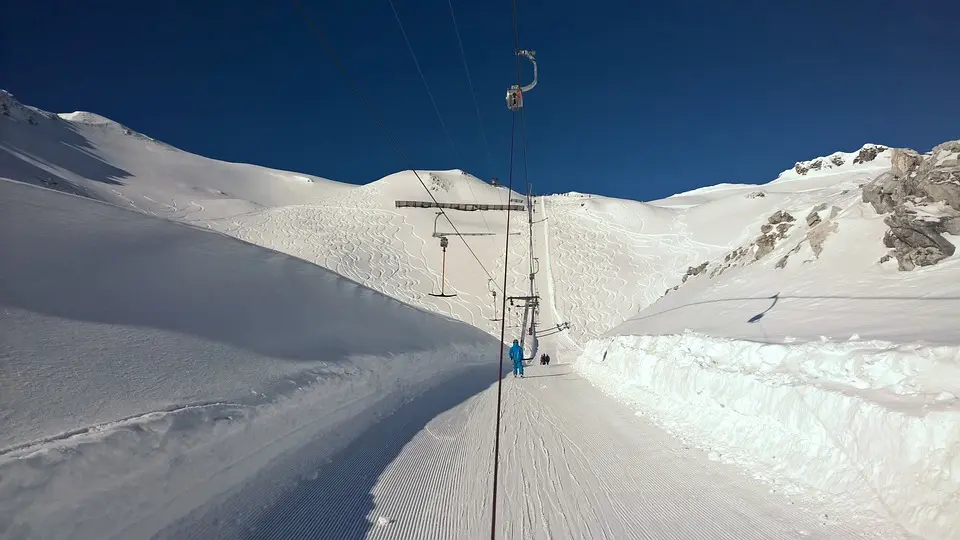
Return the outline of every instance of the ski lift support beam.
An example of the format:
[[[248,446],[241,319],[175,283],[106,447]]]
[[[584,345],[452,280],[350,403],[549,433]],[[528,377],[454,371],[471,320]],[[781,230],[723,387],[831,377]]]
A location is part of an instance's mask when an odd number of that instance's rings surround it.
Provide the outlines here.
[[[470,203],[447,203],[428,201],[416,201],[396,200],[395,204],[397,208],[409,207],[414,208],[443,208],[455,210],[466,211],[526,211],[525,204],[492,204]]]
[[[538,305],[539,300],[540,296],[537,295],[533,296],[508,296],[507,299],[512,306],[515,300],[519,301],[523,301],[532,306]]]

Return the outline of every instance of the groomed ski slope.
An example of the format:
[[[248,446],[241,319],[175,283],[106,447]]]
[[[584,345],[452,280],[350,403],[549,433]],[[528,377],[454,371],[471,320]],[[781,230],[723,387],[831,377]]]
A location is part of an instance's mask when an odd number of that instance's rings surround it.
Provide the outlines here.
[[[871,206],[861,201],[860,183],[871,180],[854,172],[831,172],[802,179],[792,175],[762,187],[763,198],[738,186],[701,192],[698,204],[684,207],[687,221],[694,212],[715,212],[719,206],[774,203],[741,233],[740,222],[712,219],[713,234],[747,239],[717,255],[690,264],[709,263],[704,269],[626,320],[589,341],[577,363],[578,371],[612,396],[651,416],[656,423],[720,459],[752,471],[756,476],[790,491],[814,491],[837,508],[868,507],[926,538],[954,538],[960,535],[960,276],[960,259],[954,256],[936,265],[907,272],[897,271],[897,261],[878,263],[887,250],[881,240],[887,227]],[[777,210],[796,217],[769,254],[756,261],[749,245]],[[608,295],[607,281],[586,280],[581,292],[588,296]],[[945,235],[956,245],[960,238]]]
[[[407,308],[312,266],[216,235],[23,184],[2,181],[5,223],[3,242],[23,256],[4,267],[4,357],[28,361],[5,364],[4,381],[18,381],[2,395],[40,398],[33,403],[68,405],[80,430],[61,433],[64,411],[35,408],[29,418],[38,433],[59,434],[7,449],[1,459],[2,534],[15,538],[459,538],[486,535],[490,507],[491,433],[495,408],[494,348],[473,329]],[[900,538],[900,534],[869,517],[837,516],[804,500],[789,501],[735,470],[710,461],[605,397],[564,365],[529,368],[528,379],[505,381],[499,536],[506,538]],[[328,325],[326,306],[354,306],[336,311],[337,327],[305,344],[295,340],[312,334],[297,324]],[[145,395],[176,396],[177,388],[206,402],[166,406],[141,399]],[[361,325],[342,318],[363,317],[379,332],[350,333]],[[195,335],[214,320],[228,335]],[[5,410],[25,412],[22,398],[4,405]],[[436,333],[446,341],[416,353]],[[230,301],[252,301],[258,310],[229,305]],[[290,325],[286,339],[274,340],[280,328]],[[123,409],[128,418],[103,422]],[[374,354],[378,348],[391,351],[389,360]]]
[[[313,459],[327,459],[403,403],[459,377],[460,400],[486,387],[496,374],[497,340],[468,325],[410,307],[315,265],[222,235],[77,197],[0,179],[0,244],[7,256],[0,258],[0,407],[0,538],[147,538],[170,523],[241,488],[265,466],[289,452],[310,446]]]
[[[950,466],[957,445],[945,437],[905,449],[882,446],[871,468],[900,471],[904,463],[888,460],[898,451],[927,452],[943,473],[918,487],[933,494],[921,507],[909,506],[916,492],[905,491],[893,508],[887,491],[843,491],[857,483],[825,484],[812,477],[841,478],[865,464],[818,454],[826,469],[796,469],[803,456],[777,461],[785,445],[849,433],[820,431],[815,416],[808,416],[793,439],[751,436],[728,440],[702,429],[708,421],[725,427],[728,401],[697,381],[697,369],[659,395],[635,375],[635,358],[675,361],[656,350],[606,354],[605,344],[651,330],[629,325],[656,319],[667,339],[684,334],[689,321],[721,327],[714,335],[743,342],[765,332],[775,340],[821,339],[809,313],[799,309],[790,319],[771,309],[761,319],[776,331],[737,319],[761,302],[751,295],[734,318],[725,310],[672,318],[669,302],[698,304],[697,291],[721,295],[756,281],[774,292],[787,289],[791,279],[832,280],[829,265],[820,276],[797,274],[794,266],[822,268],[803,251],[778,275],[770,266],[797,243],[783,242],[760,264],[724,273],[719,280],[692,279],[660,301],[664,290],[679,284],[686,268],[717,259],[752,240],[772,212],[788,208],[801,221],[814,204],[850,198],[839,235],[827,238],[825,250],[857,248],[859,268],[870,268],[882,252],[876,220],[854,211],[859,186],[890,166],[883,152],[875,161],[804,176],[787,173],[771,185],[718,185],[647,204],[578,194],[537,198],[534,237],[541,307],[542,349],[564,365],[530,369],[530,380],[506,380],[504,456],[500,530],[537,537],[662,538],[902,538],[902,526],[929,538],[944,538],[957,497]],[[0,505],[25,502],[36,511],[17,523],[19,527],[43,526],[47,537],[64,536],[80,515],[84,525],[69,537],[122,537],[161,530],[159,537],[263,537],[293,531],[312,537],[462,538],[487,535],[484,515],[489,508],[489,470],[492,424],[473,426],[488,410],[495,391],[489,365],[436,375],[430,366],[447,355],[448,331],[430,332],[428,357],[403,357],[394,380],[403,380],[395,394],[367,393],[352,402],[353,386],[330,383],[326,391],[303,390],[307,405],[257,409],[260,429],[283,430],[306,423],[236,464],[203,476],[201,495],[163,483],[175,471],[191,479],[208,464],[196,454],[166,461],[168,434],[157,438],[162,444],[116,459],[132,470],[151,465],[161,487],[145,491],[108,487],[51,520],[49,507],[17,490],[0,495]],[[395,200],[430,200],[409,170],[357,188],[327,181],[288,182],[299,175],[214,161],[185,153],[86,114],[57,117],[29,108],[41,117],[36,125],[4,118],[0,164],[19,181],[46,184],[23,172],[21,161],[59,174],[92,196],[144,212],[219,231],[325,267],[397,300],[467,322],[498,336],[489,278],[502,279],[504,212],[447,212],[486,269],[482,269],[457,236],[449,237],[446,287],[459,296],[441,299],[427,295],[439,289],[440,248],[432,232],[451,233],[452,227],[430,209],[395,208]],[[895,302],[879,310],[850,311],[834,340],[897,329],[896,338],[954,347],[948,307],[923,323],[876,326],[897,318]],[[516,196],[460,171],[420,171],[438,201],[504,203]],[[529,254],[524,215],[513,222],[507,292],[525,294]],[[74,171],[62,148],[80,148],[104,164],[123,162],[127,175],[106,183]],[[862,276],[851,270],[844,279],[865,288],[915,282],[924,295],[922,278],[883,271]],[[734,379],[721,385],[748,398],[765,388],[743,386],[742,356],[727,357]],[[783,428],[759,409],[736,427],[767,435]],[[242,439],[213,438],[203,451],[211,459],[246,449]],[[929,417],[930,396],[907,396],[911,416]],[[943,279],[931,281],[931,289],[950,282],[950,259],[933,268]],[[681,419],[664,414],[667,402],[682,410],[710,413]],[[660,472],[677,474],[676,489],[659,498],[646,491],[652,485],[660,492],[673,486]],[[508,335],[518,334],[521,311],[508,308]],[[330,415],[314,414],[339,398],[350,402]],[[83,469],[114,478],[108,467],[95,462]],[[114,497],[127,502],[121,514],[102,502]],[[357,342],[384,324],[365,321]],[[158,375],[174,386],[190,372]],[[140,445],[142,427],[122,430]],[[689,398],[689,390],[709,390],[700,402]],[[253,308],[228,304],[228,313],[243,313]],[[70,485],[77,477],[68,476],[46,485]],[[833,241],[856,230],[852,244]],[[554,333],[548,329],[566,321],[571,329]],[[900,489],[906,476],[893,475],[893,487]],[[901,395],[883,395],[897,409]],[[162,148],[169,156],[145,162]],[[728,467],[734,445],[743,451]],[[719,493],[711,485],[736,486]],[[81,138],[62,145],[64,136]]]
[[[546,368],[530,367],[527,380],[506,379],[499,532],[505,538],[904,538],[908,536],[882,512],[859,513],[850,504],[838,515],[835,505],[819,503],[794,489],[792,500],[783,491],[710,460],[711,454],[674,440],[622,404],[607,398],[563,364]],[[342,460],[318,468],[310,458],[281,468],[303,471],[299,477],[318,480],[299,483],[269,508],[254,509],[249,519],[224,525],[224,518],[252,505],[243,493],[229,504],[167,531],[169,537],[200,538],[218,531],[229,537],[449,538],[485,536],[489,515],[490,480],[482,474],[493,465],[482,450],[490,445],[496,389],[492,388],[430,421],[413,405],[370,435],[372,449],[361,443]],[[557,213],[545,209],[546,200],[537,208],[541,221],[535,228],[535,254],[541,262],[541,285],[551,306],[541,309],[541,327],[547,329],[566,320],[555,312],[553,304],[565,305],[551,276],[562,272],[550,252],[563,251],[551,237]],[[541,348],[551,353],[555,361],[572,362],[578,355],[577,339],[562,333],[543,339]],[[579,289],[584,296],[600,295],[610,284],[596,279],[598,290],[586,285]],[[524,232],[515,244],[527,244]],[[304,245],[288,238],[289,245]],[[364,479],[358,487],[352,479]]]
[[[524,380],[505,379],[497,538],[552,539],[568,538],[678,540],[897,539],[908,537],[868,517],[837,516],[833,508],[790,499],[733,468],[710,460],[706,454],[677,440],[635,415],[629,408],[607,398],[564,364],[546,368],[530,367]],[[298,470],[286,490],[264,509],[260,491],[242,493],[228,503],[164,531],[158,538],[221,538],[452,539],[489,537],[492,457],[490,450],[497,389],[491,388],[435,416],[422,410],[423,400],[410,403],[367,434],[330,464],[301,454],[263,475],[268,478]],[[424,397],[445,403],[456,389],[446,386]]]

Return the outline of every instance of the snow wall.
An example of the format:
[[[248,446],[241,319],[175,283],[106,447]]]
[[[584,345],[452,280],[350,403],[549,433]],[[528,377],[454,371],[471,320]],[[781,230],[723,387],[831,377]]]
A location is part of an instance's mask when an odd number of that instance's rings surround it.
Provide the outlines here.
[[[577,369],[605,392],[638,408],[667,430],[713,452],[715,458],[745,466],[766,480],[780,482],[784,491],[799,490],[810,495],[811,486],[819,496],[869,504],[876,511],[885,513],[913,533],[932,539],[956,538],[960,525],[960,351],[954,347],[902,346],[877,341],[836,343],[770,344],[710,337],[689,332],[681,335],[604,337],[589,342],[577,362]]]
[[[0,179],[0,465],[0,537],[86,538],[149,537],[199,508],[236,499],[248,483],[259,487],[248,497],[260,510],[292,483],[315,480],[317,463],[331,458],[398,407],[415,402],[417,396],[443,386],[447,401],[424,405],[423,417],[430,418],[496,382],[499,343],[488,334],[462,323],[408,306],[317,266],[216,233],[155,218],[91,200]],[[299,464],[313,464],[313,471],[298,469]]]

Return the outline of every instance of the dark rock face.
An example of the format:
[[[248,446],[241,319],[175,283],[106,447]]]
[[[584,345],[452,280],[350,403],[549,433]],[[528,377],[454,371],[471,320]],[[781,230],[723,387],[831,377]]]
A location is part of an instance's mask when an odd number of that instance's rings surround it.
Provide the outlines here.
[[[805,175],[812,170],[816,171],[820,170],[823,166],[823,160],[819,158],[811,162],[803,163],[799,162],[795,164],[794,171],[801,175]]]
[[[822,203],[811,210],[811,212],[806,216],[805,221],[809,227],[813,227],[822,221],[821,220],[819,213],[827,208],[826,203]]]
[[[880,146],[868,147],[861,149],[857,156],[853,160],[853,164],[860,164],[872,161],[876,158],[879,153],[883,152],[887,148]]]
[[[754,260],[759,260],[771,252],[775,248],[778,241],[786,237],[787,232],[793,225],[795,218],[787,212],[780,210],[769,217],[767,222],[761,226],[761,235],[754,242],[756,249],[754,256]]]
[[[755,255],[755,259],[758,260],[770,253],[775,248],[777,237],[772,234],[765,234],[758,238],[755,243],[757,247]]]
[[[709,264],[709,262],[704,262],[696,267],[688,267],[686,274],[682,278],[682,282],[686,282],[689,278],[700,274],[704,272]]]
[[[934,148],[930,156],[921,163],[917,169],[917,188],[935,202],[944,202],[954,210],[960,212],[960,140],[941,144]]]
[[[883,220],[890,228],[884,236],[884,245],[894,250],[893,255],[897,258],[900,270],[911,270],[918,266],[930,266],[954,254],[955,246],[943,237],[942,233],[946,231],[941,221],[922,220],[904,212],[899,212],[887,217]]]
[[[918,267],[933,265],[955,253],[955,246],[942,235],[960,233],[960,199],[960,141],[951,141],[937,146],[925,157],[912,150],[897,149],[893,153],[891,171],[863,187],[862,200],[872,205],[879,214],[891,214],[883,220],[891,229],[884,235],[884,244],[893,250],[891,255],[897,258],[900,270],[908,271]]]
[[[782,223],[789,223],[795,221],[794,217],[788,213],[782,210],[779,210],[771,216],[768,220],[769,223],[774,225]]]
[[[911,175],[919,166],[923,159],[916,151],[909,149],[894,149],[891,156],[891,171],[895,178],[904,178]]]
[[[956,217],[952,217],[944,219],[941,223],[943,226],[946,233],[956,236],[960,236],[960,216]]]

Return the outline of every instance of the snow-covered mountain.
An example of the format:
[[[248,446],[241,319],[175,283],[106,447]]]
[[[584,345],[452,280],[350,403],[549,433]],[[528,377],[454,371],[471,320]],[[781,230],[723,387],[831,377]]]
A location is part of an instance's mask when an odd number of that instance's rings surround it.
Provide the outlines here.
[[[334,194],[349,190],[352,186],[312,176],[274,170],[254,165],[221,162],[179,150],[97,114],[78,112],[57,115],[21,104],[8,92],[0,90],[0,117],[4,123],[0,167],[4,176],[20,181],[81,195],[165,217],[186,221],[199,210],[206,217],[236,215],[263,207],[318,202]]]
[[[398,205],[400,201],[525,205],[524,197],[459,171],[403,171],[358,187],[306,175],[207,159],[166,145],[93,113],[50,114],[18,103],[10,94],[0,93],[0,177],[76,194],[210,230],[310,262],[404,303],[462,321],[498,337],[502,294],[526,295],[531,256],[536,259],[541,347],[617,399],[631,405],[679,437],[772,482],[816,494],[851,512],[863,506],[925,538],[939,538],[960,526],[960,473],[960,440],[960,260],[955,253],[960,212],[960,142],[946,143],[924,154],[872,144],[797,163],[768,183],[709,186],[648,203],[577,193],[534,197],[532,250],[525,212],[512,212],[507,289],[501,290],[506,211],[447,211]],[[131,402],[90,413],[78,395],[76,427],[129,416]],[[44,350],[32,362],[53,354],[43,334],[29,334],[16,350]],[[50,194],[32,196],[10,186],[18,203],[50,211]],[[3,443],[12,447],[31,440],[29,421],[36,413],[19,409],[23,428]],[[460,327],[429,323],[436,344],[447,343]],[[519,335],[523,311],[515,305],[506,312],[510,335]],[[430,296],[441,289],[441,235],[448,235],[443,286],[453,297]],[[0,226],[20,236],[17,214],[5,211]],[[191,399],[228,399],[229,393],[204,389]],[[365,332],[395,324],[371,319]],[[32,439],[54,436],[67,427],[56,426]],[[44,383],[29,379],[22,388]],[[10,408],[30,406],[11,400]]]

